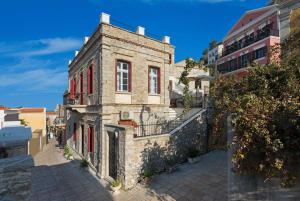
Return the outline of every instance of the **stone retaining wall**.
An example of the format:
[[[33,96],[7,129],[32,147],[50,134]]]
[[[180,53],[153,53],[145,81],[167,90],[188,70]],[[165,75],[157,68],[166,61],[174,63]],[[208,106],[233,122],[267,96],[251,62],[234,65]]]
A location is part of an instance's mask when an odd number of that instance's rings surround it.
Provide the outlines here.
[[[18,156],[14,157],[5,159],[0,159],[0,201],[20,201],[27,200],[30,194],[31,188],[31,168],[35,165],[31,156]]]

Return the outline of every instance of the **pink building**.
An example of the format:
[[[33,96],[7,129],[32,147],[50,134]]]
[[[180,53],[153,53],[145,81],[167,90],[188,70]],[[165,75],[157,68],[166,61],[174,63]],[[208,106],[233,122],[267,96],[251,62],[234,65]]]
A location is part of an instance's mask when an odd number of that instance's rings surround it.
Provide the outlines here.
[[[222,55],[217,62],[217,68],[220,73],[224,74],[228,74],[235,73],[239,75],[245,74],[247,67],[249,67],[251,63],[256,62],[260,64],[266,64],[270,62],[270,47],[280,42],[279,31],[279,12],[276,6],[274,5],[253,10],[247,11],[232,28],[224,38],[223,41],[224,49]]]

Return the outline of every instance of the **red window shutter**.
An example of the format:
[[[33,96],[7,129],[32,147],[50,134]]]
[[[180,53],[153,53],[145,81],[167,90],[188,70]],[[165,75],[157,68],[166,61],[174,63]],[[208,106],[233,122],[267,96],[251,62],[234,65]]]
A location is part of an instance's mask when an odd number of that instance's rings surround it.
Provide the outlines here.
[[[161,88],[161,84],[160,79],[161,81],[160,76],[160,68],[157,68],[158,72],[158,94],[160,94]]]
[[[94,127],[91,127],[91,152],[94,153]]]
[[[151,88],[150,84],[151,86],[150,80],[151,82],[150,77],[151,67],[148,67],[148,92],[149,94],[151,89],[150,86]]]
[[[90,149],[90,145],[91,133],[91,129],[89,126],[88,131],[88,152],[92,151]]]
[[[77,91],[76,88],[77,88],[76,83],[76,78],[74,78],[74,96],[75,96]]]
[[[118,91],[117,80],[117,73],[118,61],[116,61],[115,68],[115,91]]]
[[[73,80],[74,79],[70,80],[70,95],[72,98],[73,94]]]
[[[87,85],[88,89],[87,87],[88,94],[90,94],[90,77],[91,73],[90,72],[90,68],[88,68],[87,79]]]
[[[90,69],[90,83],[91,81],[90,86],[90,94],[93,94],[93,88],[94,74],[94,68],[93,63],[90,67],[91,71]]]
[[[132,68],[131,63],[128,63],[129,69],[128,71],[129,75],[129,79],[128,82],[129,80],[128,87],[128,91],[131,92],[132,90]]]

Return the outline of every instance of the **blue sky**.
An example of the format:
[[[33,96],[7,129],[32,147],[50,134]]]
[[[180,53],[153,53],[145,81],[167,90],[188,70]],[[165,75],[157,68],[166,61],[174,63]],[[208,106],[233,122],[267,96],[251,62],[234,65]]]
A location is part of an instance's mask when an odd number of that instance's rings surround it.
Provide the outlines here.
[[[139,25],[146,27],[146,34],[161,38],[164,34],[170,36],[172,44],[176,46],[175,53],[175,60],[179,61],[188,57],[199,58],[203,50],[212,39],[220,40],[246,10],[258,8],[266,5],[267,0],[42,0],[6,0],[1,2],[0,11],[0,22],[1,26],[0,37],[0,105],[5,105],[11,107],[45,107],[50,110],[54,109],[56,104],[62,102],[62,95],[67,86],[67,76],[68,60],[72,58],[75,50],[79,49],[82,44],[83,37],[92,33],[99,22],[99,13],[104,12],[111,14],[112,23],[116,25],[123,23],[124,28],[133,28]]]

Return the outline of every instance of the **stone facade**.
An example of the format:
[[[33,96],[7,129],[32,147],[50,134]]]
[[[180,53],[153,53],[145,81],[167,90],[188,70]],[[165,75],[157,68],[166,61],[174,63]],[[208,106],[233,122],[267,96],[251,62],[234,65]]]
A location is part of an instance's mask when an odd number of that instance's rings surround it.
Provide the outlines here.
[[[17,156],[19,157],[14,157],[6,159],[1,159],[0,162],[0,200],[11,201],[20,201],[27,200],[30,194],[31,188],[31,169],[34,164],[33,160],[31,156]]]
[[[137,138],[134,137],[135,132],[134,128],[129,126],[105,125],[105,129],[108,134],[117,135],[118,147],[117,151],[118,159],[117,171],[119,179],[121,180],[124,188],[127,189],[134,187],[141,177],[142,173],[146,171],[149,171],[153,173],[164,171],[166,167],[166,160],[174,157],[176,163],[180,163],[186,160],[188,151],[192,146],[204,154],[207,150],[206,120],[204,114],[201,115],[197,116],[191,121],[178,130],[171,134],[166,134],[162,135]]]
[[[69,68],[69,84],[72,80],[76,80],[76,92],[79,93],[83,92],[82,98],[83,102],[80,101],[80,93],[72,103],[67,105],[67,113],[66,136],[68,145],[83,157],[90,160],[101,179],[110,177],[107,168],[108,136],[103,127],[108,124],[117,124],[121,121],[120,112],[130,112],[132,115],[132,120],[135,124],[139,124],[144,121],[154,121],[164,119],[169,111],[169,102],[168,81],[169,73],[173,69],[174,57],[174,47],[167,43],[156,40],[140,34],[134,33],[112,25],[108,23],[100,23],[96,31],[85,43],[81,49],[70,63]],[[131,92],[118,92],[116,89],[116,60],[124,60],[130,62],[131,66]],[[155,95],[148,94],[148,66],[154,66],[160,69],[160,93]],[[93,66],[93,93],[88,94],[88,70],[91,65]],[[90,126],[94,129],[94,137],[92,141],[88,142],[89,136],[88,136]],[[93,142],[93,151],[94,157],[89,157],[90,153],[88,146]]]

